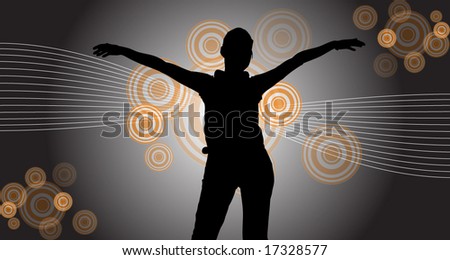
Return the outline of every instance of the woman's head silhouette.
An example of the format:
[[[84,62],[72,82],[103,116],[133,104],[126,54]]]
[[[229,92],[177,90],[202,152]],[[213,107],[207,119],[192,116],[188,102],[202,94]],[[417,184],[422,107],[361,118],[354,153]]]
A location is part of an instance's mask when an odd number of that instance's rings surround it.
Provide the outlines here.
[[[248,66],[252,57],[252,49],[253,41],[249,33],[244,29],[240,28],[236,28],[231,30],[225,35],[221,49],[221,54],[225,60],[225,71],[235,72],[244,71]]]

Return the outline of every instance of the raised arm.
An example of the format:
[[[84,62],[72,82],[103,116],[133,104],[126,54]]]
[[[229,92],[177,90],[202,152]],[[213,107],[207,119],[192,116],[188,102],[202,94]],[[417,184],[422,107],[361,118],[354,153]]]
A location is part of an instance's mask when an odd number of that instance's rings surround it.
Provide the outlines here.
[[[267,90],[273,86],[297,68],[303,64],[307,62],[315,59],[325,54],[334,49],[337,50],[346,49],[354,51],[356,50],[355,47],[361,47],[365,45],[364,43],[355,38],[356,39],[350,39],[335,41],[330,42],[318,47],[302,51],[298,53],[293,57],[275,68],[269,71],[256,76],[254,78],[257,82],[257,84],[263,88],[263,92]]]
[[[106,57],[110,55],[122,55],[142,65],[150,67],[163,73],[167,75],[182,84],[198,92],[202,87],[206,86],[211,78],[212,77],[204,73],[194,72],[190,71],[171,63],[165,61],[155,56],[148,54],[141,53],[128,48],[116,45],[105,43],[106,44],[101,44],[94,47],[94,55],[102,57]]]

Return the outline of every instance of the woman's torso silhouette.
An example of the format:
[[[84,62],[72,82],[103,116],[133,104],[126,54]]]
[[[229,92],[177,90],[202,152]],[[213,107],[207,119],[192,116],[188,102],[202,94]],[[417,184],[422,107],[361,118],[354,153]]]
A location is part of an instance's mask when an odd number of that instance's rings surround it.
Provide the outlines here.
[[[258,104],[262,97],[263,91],[250,76],[247,72],[231,73],[217,70],[209,82],[209,86],[198,87],[199,93],[205,104],[204,131],[208,149],[208,157],[205,169],[201,194],[196,216],[196,222],[192,239],[216,239],[225,217],[230,203],[238,187],[240,188],[243,206],[243,239],[267,239],[267,234],[270,204],[270,200],[274,181],[272,164],[264,145],[263,135],[258,123],[259,116],[258,109]]]

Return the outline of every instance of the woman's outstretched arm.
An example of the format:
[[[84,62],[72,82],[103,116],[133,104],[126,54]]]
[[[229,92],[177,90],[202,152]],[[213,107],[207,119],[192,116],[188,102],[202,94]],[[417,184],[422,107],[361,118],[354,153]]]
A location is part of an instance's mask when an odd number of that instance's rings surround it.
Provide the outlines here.
[[[198,92],[201,88],[209,84],[210,76],[206,74],[197,72],[193,72],[183,68],[171,63],[165,61],[158,57],[149,54],[141,53],[131,49],[124,47],[116,45],[105,43],[106,44],[101,44],[94,47],[94,55],[102,57],[106,57],[110,55],[122,55],[142,65],[150,67],[163,73],[167,75],[182,84]]]
[[[354,51],[356,50],[355,47],[361,47],[365,45],[365,43],[356,39],[349,39],[336,41],[332,41],[321,46],[299,52],[295,56],[279,65],[279,66],[269,71],[256,76],[254,78],[265,91],[276,84],[293,71],[297,68],[303,64],[307,62],[315,59],[325,54],[334,49],[337,50],[346,49]]]

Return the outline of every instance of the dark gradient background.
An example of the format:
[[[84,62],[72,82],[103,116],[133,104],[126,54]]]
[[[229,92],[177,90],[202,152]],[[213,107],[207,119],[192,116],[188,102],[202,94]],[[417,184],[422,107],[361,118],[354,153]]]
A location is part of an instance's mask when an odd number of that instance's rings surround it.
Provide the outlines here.
[[[243,27],[252,33],[258,18],[275,8],[288,8],[298,12],[308,21],[312,34],[312,47],[336,39],[356,37],[368,43],[366,47],[356,52],[333,52],[296,70],[285,80],[296,86],[305,102],[310,101],[378,95],[448,91],[448,56],[428,62],[424,70],[418,74],[407,73],[400,62],[396,77],[382,79],[373,72],[372,61],[383,49],[376,44],[375,37],[388,18],[387,11],[390,0],[362,1],[335,1],[331,0],[299,1],[180,1],[83,1],[11,1],[3,3],[0,19],[0,42],[19,42],[54,46],[90,55],[93,45],[105,42],[115,43],[170,59],[185,67],[192,67],[185,50],[186,37],[192,26],[205,19],[220,19],[232,27]],[[173,136],[160,139],[173,149],[174,162],[167,172],[154,173],[146,165],[143,156],[147,146],[122,137],[107,139],[100,137],[101,128],[80,130],[13,133],[1,133],[0,187],[12,181],[23,183],[23,176],[28,168],[38,166],[50,173],[53,167],[61,161],[71,162],[77,170],[78,178],[74,185],[66,189],[74,198],[74,208],[64,217],[62,239],[189,239],[193,228],[195,211],[200,191],[203,167],[186,155]],[[269,239],[450,239],[450,217],[448,202],[450,180],[409,177],[362,167],[352,179],[340,185],[330,186],[316,182],[308,176],[301,164],[301,145],[283,138],[271,155],[276,173],[269,231]],[[240,239],[242,215],[240,197],[236,194],[220,234],[219,239]],[[71,225],[72,214],[80,209],[89,209],[96,213],[99,222],[97,230],[90,236],[84,237],[76,234]],[[354,9],[363,4],[370,4],[378,11],[379,21],[374,30],[362,31],[353,26],[352,16]],[[0,239],[40,239],[39,232],[23,224],[17,231],[8,230],[5,219],[0,219]],[[450,16],[450,4],[446,1],[410,1],[412,8],[427,17],[432,10],[441,10],[445,19]],[[122,57],[110,57],[110,61],[132,68],[136,65]]]

